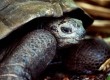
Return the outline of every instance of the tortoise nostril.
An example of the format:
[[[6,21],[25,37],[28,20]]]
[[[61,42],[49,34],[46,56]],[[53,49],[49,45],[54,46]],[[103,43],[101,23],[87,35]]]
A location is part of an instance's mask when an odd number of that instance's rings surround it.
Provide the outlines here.
[[[81,35],[81,38],[84,38],[86,34],[86,31],[84,30]]]
[[[78,34],[80,38],[80,39],[84,39],[85,35],[86,35],[86,31],[84,30],[82,30],[82,31],[78,33]]]

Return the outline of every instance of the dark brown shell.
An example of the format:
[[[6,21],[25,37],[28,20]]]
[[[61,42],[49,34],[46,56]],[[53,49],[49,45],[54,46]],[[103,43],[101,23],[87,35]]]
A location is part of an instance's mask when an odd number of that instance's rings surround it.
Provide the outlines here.
[[[99,39],[86,39],[88,40],[84,40],[82,41],[78,44],[70,48],[68,52],[66,52],[65,62],[64,62],[67,68],[71,71],[75,71],[79,73],[84,73],[82,72],[86,73],[90,73],[93,72],[98,71],[98,70],[103,63],[108,59],[110,58],[110,48],[103,40]]]
[[[51,33],[45,30],[37,30],[33,31],[29,33],[20,40],[14,44],[10,46],[3,50],[0,54],[4,54],[5,53],[4,57],[3,58],[0,62],[1,62],[0,67],[0,80],[36,80],[36,76],[37,78],[38,76],[46,67],[53,58],[56,52],[56,41],[53,35],[51,35]]]
[[[43,16],[48,17],[52,16],[54,17],[58,17],[62,16],[64,12],[68,12],[73,10],[77,8],[77,7],[73,1],[74,0],[0,0],[0,39],[4,38],[7,35],[11,32],[19,27],[24,24],[28,22],[33,19],[40,17],[45,17]]]

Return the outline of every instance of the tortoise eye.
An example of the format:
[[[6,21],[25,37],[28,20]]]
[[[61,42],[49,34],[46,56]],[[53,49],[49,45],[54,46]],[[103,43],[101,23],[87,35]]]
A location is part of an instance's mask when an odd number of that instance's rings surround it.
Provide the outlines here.
[[[72,28],[65,27],[61,27],[61,31],[64,33],[70,34],[71,32],[72,34]]]

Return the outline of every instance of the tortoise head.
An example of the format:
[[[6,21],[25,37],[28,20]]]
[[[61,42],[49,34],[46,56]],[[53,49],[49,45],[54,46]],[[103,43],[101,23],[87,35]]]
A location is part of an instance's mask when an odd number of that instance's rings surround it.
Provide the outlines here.
[[[60,47],[67,46],[73,44],[80,42],[78,41],[82,39],[85,33],[85,29],[83,28],[82,21],[79,20],[74,18],[62,18],[64,19],[60,19],[56,20],[49,24],[48,30],[55,36],[58,42],[58,46]]]

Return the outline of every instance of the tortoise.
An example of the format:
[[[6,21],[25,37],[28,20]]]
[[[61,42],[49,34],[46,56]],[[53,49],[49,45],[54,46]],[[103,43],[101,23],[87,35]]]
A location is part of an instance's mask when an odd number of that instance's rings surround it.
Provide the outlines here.
[[[82,36],[83,35],[85,34],[83,26],[81,21],[76,19],[70,18],[64,18],[66,19],[57,20],[49,24],[48,31],[44,29],[33,30],[25,35],[19,38],[13,39],[11,43],[11,41],[9,41],[10,44],[1,50],[0,53],[1,54],[0,57],[0,79],[5,80],[13,80],[11,79],[18,80],[34,80],[38,79],[38,78],[41,73],[48,65],[52,60],[53,59],[56,52],[57,45],[59,49],[79,42]],[[65,31],[66,30],[62,30],[61,31],[62,27],[68,29]],[[69,24],[70,24],[70,26],[66,25]],[[63,24],[62,22],[63,20]],[[58,24],[59,23],[61,24]],[[67,26],[64,26],[65,25]]]
[[[40,74],[53,58],[55,54],[57,45],[60,47],[64,47],[79,42],[85,32],[83,26],[87,26],[91,24],[93,21],[83,10],[78,8],[75,4],[73,0],[5,0],[1,0],[0,7],[0,35],[1,43],[0,47],[4,46],[3,47],[0,52],[0,79],[10,80],[14,79],[15,80],[33,80]],[[45,31],[44,29],[35,30],[32,26],[38,27],[39,25],[36,24],[36,23],[41,24],[39,23],[40,19],[42,24],[46,26]],[[27,26],[31,21],[33,22],[33,20],[38,21],[38,22],[34,23],[36,26],[35,25]],[[31,29],[32,27],[33,29],[28,31],[24,34],[25,30],[29,29],[27,28]],[[89,20],[90,22],[85,21],[85,19]],[[35,72],[34,71],[35,69],[39,69]],[[46,21],[46,25],[42,23],[44,22],[45,23]],[[83,14],[84,18],[81,18]],[[47,19],[51,23],[48,23]],[[46,17],[46,20],[44,18],[42,17]],[[21,30],[19,31],[17,33],[17,30]],[[23,64],[18,64],[21,62]],[[23,26],[23,31],[22,29]],[[32,53],[37,53],[35,54]]]

